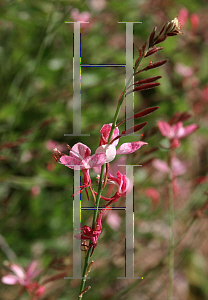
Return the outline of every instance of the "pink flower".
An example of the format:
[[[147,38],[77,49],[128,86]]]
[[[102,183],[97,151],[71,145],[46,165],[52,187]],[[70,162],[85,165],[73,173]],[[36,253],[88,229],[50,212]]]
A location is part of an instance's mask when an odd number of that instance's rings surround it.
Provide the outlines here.
[[[45,144],[47,149],[48,150],[53,152],[54,148],[57,148],[61,151],[65,151],[66,149],[66,148],[65,144],[61,144],[53,140],[47,140]]]
[[[121,196],[125,194],[129,187],[130,183],[130,181],[126,175],[124,175],[118,171],[117,174],[117,178],[112,175],[109,172],[108,175],[107,184],[112,184],[117,186],[118,187],[118,191],[113,196],[109,198],[101,196],[102,199],[109,202],[107,205],[107,206],[114,202],[118,201],[118,200]],[[95,194],[97,194],[96,191]]]
[[[26,286],[31,283],[31,280],[40,274],[41,270],[36,270],[37,264],[34,260],[28,267],[26,271],[26,273],[22,267],[16,264],[11,264],[9,267],[9,269],[16,275],[10,274],[2,277],[2,282],[5,284],[13,285],[15,284],[19,284],[23,286]]]
[[[175,195],[180,195],[178,194],[182,191],[181,190],[178,184],[177,176],[182,175],[186,172],[187,168],[187,163],[181,162],[178,158],[174,157],[173,157],[171,161],[171,165],[173,178],[173,189],[175,193]],[[170,169],[167,163],[166,162],[159,159],[154,159],[152,165],[158,170],[164,173],[168,174],[170,171]]]
[[[87,11],[85,11],[81,13],[79,11],[77,8],[73,8],[71,12],[71,16],[74,21],[79,21],[86,22],[90,20],[91,16],[91,14]]]
[[[178,158],[174,157],[173,157],[171,161],[171,165],[174,178],[175,177],[181,175],[182,175],[186,172],[187,168],[187,163],[181,162]],[[152,165],[158,170],[164,173],[168,174],[170,170],[168,164],[166,162],[159,159],[154,159]]]
[[[122,219],[118,214],[118,213],[114,211],[108,212],[110,211],[106,211],[106,223],[115,231],[117,231],[120,227],[122,220]]]
[[[126,156],[120,156],[116,161],[112,162],[109,166],[109,173],[115,177],[117,176],[117,172],[119,171],[120,173],[124,175],[126,173],[126,169],[125,165],[126,161]],[[133,188],[133,181],[132,183],[129,179],[129,184],[128,188],[126,192],[126,194],[127,196],[129,192],[130,193]],[[108,187],[107,195],[110,195],[112,193],[114,186],[113,184],[109,184]],[[100,173],[101,169],[100,167],[96,167],[92,169],[94,170],[94,172],[98,174]],[[120,165],[124,165],[123,166],[118,166]],[[104,169],[104,173],[105,175],[105,171]]]
[[[75,170],[81,168],[82,170],[85,169],[89,169],[94,167],[103,165],[106,161],[106,155],[103,153],[93,154],[95,155],[90,156],[91,152],[90,148],[85,145],[81,143],[76,143],[71,149],[69,155],[64,155],[60,153],[57,153],[57,150],[55,150],[56,154],[60,155],[62,157],[59,157],[61,164],[62,164],[70,168]],[[79,166],[79,168],[76,168],[76,166]]]
[[[184,77],[189,77],[193,75],[194,74],[193,69],[192,69],[189,67],[183,64],[177,63],[175,66],[175,71],[180,75]]]
[[[192,124],[185,127],[184,128],[182,122],[179,122],[171,126],[167,123],[163,121],[159,121],[158,124],[159,129],[162,135],[166,137],[170,140],[171,144],[171,148],[177,148],[180,146],[180,142],[179,140],[189,135],[193,132],[198,129],[198,126],[196,124]]]
[[[40,186],[36,185],[34,185],[31,189],[31,194],[32,196],[36,196],[40,194],[41,190]]]
[[[103,165],[106,161],[107,157],[105,153],[97,153],[91,156],[90,157],[91,152],[90,148],[85,145],[81,143],[77,143],[70,149],[69,156],[62,153],[56,149],[54,150],[55,152],[55,156],[56,160],[67,167],[75,170],[81,168],[82,171],[84,176],[84,182],[82,186],[80,186],[80,190],[75,193],[74,195],[78,194],[80,191],[81,193],[84,188],[85,190],[88,198],[89,200],[88,194],[86,189],[91,185],[91,179],[89,173],[89,169],[95,167],[97,167]],[[76,167],[79,166],[78,168]]]
[[[91,227],[84,225],[81,230],[81,234],[75,235],[74,237],[78,239],[85,240],[90,240],[92,243],[87,247],[93,247],[93,252],[92,250],[91,256],[92,256],[94,249],[97,245],[99,236],[101,232],[102,228],[101,220],[102,218],[103,212],[99,212],[96,223],[95,229],[94,231]]]

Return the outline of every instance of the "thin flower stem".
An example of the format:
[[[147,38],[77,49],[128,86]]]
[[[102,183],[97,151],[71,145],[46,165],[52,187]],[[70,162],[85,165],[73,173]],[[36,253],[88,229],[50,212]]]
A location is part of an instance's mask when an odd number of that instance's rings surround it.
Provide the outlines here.
[[[109,163],[106,163],[106,173],[104,178],[104,182],[102,187],[102,191],[104,189],[107,183],[107,179],[109,168]]]
[[[93,190],[91,185],[90,184],[89,188],[92,195],[94,201],[94,205],[96,205],[96,199],[95,194]]]
[[[83,277],[80,288],[79,296],[78,298],[79,300],[82,299],[82,298],[84,294],[82,294],[83,289],[84,290],[86,279],[87,276],[86,275],[88,268],[89,259],[91,254],[92,248],[93,247],[90,247],[87,252],[87,254],[85,258],[85,262],[83,272],[82,278]]]
[[[105,165],[102,165],[101,170],[100,178],[99,182],[97,195],[96,200],[96,210],[94,210],[93,220],[92,224],[92,228],[95,229],[96,219],[97,219],[99,203],[102,190],[102,184],[104,173]],[[85,260],[83,272],[82,278],[83,277],[80,288],[79,298],[78,299],[80,300],[83,296],[82,291],[84,290],[86,279],[86,274],[88,267],[90,257],[92,249],[92,247],[89,247]],[[108,140],[108,143],[110,143],[115,127],[116,122],[118,118],[119,113],[123,102],[126,89],[126,86],[125,88],[118,102],[118,103],[115,115],[114,116],[113,125],[112,125]],[[129,85],[132,79],[131,77],[126,85]],[[92,242],[90,240],[89,246],[90,246]]]
[[[103,179],[105,165],[102,165],[101,170],[100,179],[99,183],[97,196],[96,199],[96,208],[98,209],[94,210],[94,212],[92,226],[93,229],[95,229],[96,219],[97,219],[99,203],[101,194],[102,183],[102,179]],[[87,256],[86,254],[84,266],[83,273],[82,277],[83,277],[80,288],[79,298],[78,298],[79,300],[82,299],[83,295],[82,292],[84,289],[87,275],[86,277],[86,275],[88,268],[89,261],[91,253],[93,248],[91,247],[90,246],[87,252]],[[90,240],[89,247],[92,243]]]
[[[170,168],[169,175],[169,213],[170,233],[170,244],[169,263],[169,283],[168,296],[168,300],[172,300],[173,294],[173,290],[174,270],[174,205],[173,207],[174,198],[173,181],[172,164],[171,164],[174,153],[173,154],[173,149],[170,150],[169,165],[169,170]]]

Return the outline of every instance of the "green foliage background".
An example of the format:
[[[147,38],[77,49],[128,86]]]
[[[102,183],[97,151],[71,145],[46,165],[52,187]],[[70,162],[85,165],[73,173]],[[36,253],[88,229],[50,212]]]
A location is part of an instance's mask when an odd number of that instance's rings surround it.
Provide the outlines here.
[[[193,83],[184,87],[181,76],[175,70],[176,63],[181,63],[194,69],[195,77],[199,79],[198,91],[207,84],[207,51],[208,37],[206,31],[208,11],[207,1],[160,1],[111,0],[107,1],[97,1],[97,9],[93,1],[74,1],[1,1],[0,20],[1,101],[0,118],[1,151],[0,196],[1,200],[0,221],[1,234],[14,253],[12,257],[18,264],[25,266],[35,258],[46,270],[47,275],[55,275],[61,270],[68,270],[68,274],[72,277],[72,215],[73,171],[55,162],[53,155],[46,147],[47,140],[54,140],[62,144],[72,145],[80,141],[90,147],[93,154],[98,146],[100,136],[99,131],[103,124],[112,122],[117,102],[125,82],[125,68],[82,68],[82,133],[90,133],[90,137],[64,137],[64,133],[72,133],[73,79],[73,25],[63,23],[72,20],[70,15],[73,8],[78,8],[80,12],[87,11],[91,14],[90,24],[82,26],[82,63],[110,63],[125,64],[125,24],[117,24],[117,21],[142,21],[134,27],[135,56],[138,56],[138,49],[148,37],[154,26],[161,27],[166,20],[170,20],[179,14],[181,8],[186,7],[190,14],[197,13],[200,17],[200,25],[196,35],[191,34],[190,20],[183,35],[167,39],[163,44],[164,50],[153,57],[154,61],[169,59],[168,65],[145,74],[139,78],[158,75],[162,75],[161,86],[135,95],[135,112],[157,105],[161,108],[143,121],[148,121],[148,131],[154,126],[158,120],[169,120],[176,111],[193,113],[190,123],[199,123],[200,129],[193,136],[183,141],[182,146],[178,151],[180,158],[189,161],[190,167],[185,178],[188,181],[207,174],[207,155],[202,156],[199,144],[206,148],[207,128],[206,115],[207,107],[198,114],[194,111],[195,103],[201,99],[196,92]],[[143,167],[135,171],[135,276],[141,276],[147,272],[144,282],[132,281],[118,282],[116,278],[124,275],[124,252],[125,222],[124,214],[119,213],[122,218],[122,224],[119,231],[114,231],[106,223],[94,255],[95,265],[92,270],[90,284],[93,288],[86,294],[85,299],[160,299],[167,299],[162,292],[167,291],[168,281],[168,260],[154,268],[168,250],[168,239],[160,233],[153,230],[157,221],[168,235],[168,212],[166,195],[163,190],[158,208],[153,209],[151,201],[144,194],[145,189],[152,185],[161,192],[165,181],[155,184],[150,175],[157,171]],[[176,273],[188,286],[187,299],[208,299],[207,278],[207,252],[200,248],[206,239],[207,219],[196,224],[193,232],[200,230],[201,236],[198,246],[193,235],[176,254]],[[176,233],[177,239],[185,231],[192,217],[191,212],[201,206],[207,200],[203,193],[206,189],[205,185],[199,185],[192,193],[181,210],[176,211]],[[70,281],[58,280],[47,286],[47,292],[43,299],[57,299],[61,300],[76,299],[79,287],[79,281]],[[159,132],[144,140],[150,144],[127,158],[128,163],[144,163],[149,159],[156,157],[165,160],[168,153],[160,148],[156,153],[148,155],[144,152],[159,146],[159,142],[164,140]],[[0,285],[0,299],[14,299],[20,288],[16,286]],[[91,214],[84,212],[82,216],[82,224],[91,224]],[[2,275],[6,273],[2,263],[9,258],[4,251],[0,251]],[[60,269],[47,267],[53,258],[59,259]],[[146,223],[152,224],[152,228],[141,232],[140,225]],[[83,204],[89,205],[83,192]],[[154,241],[159,247],[155,255]],[[38,192],[35,196],[31,191],[35,187]],[[29,299],[26,293],[20,299]],[[124,117],[124,106],[120,118]],[[144,66],[150,62],[146,58]],[[125,141],[135,140],[128,137]]]

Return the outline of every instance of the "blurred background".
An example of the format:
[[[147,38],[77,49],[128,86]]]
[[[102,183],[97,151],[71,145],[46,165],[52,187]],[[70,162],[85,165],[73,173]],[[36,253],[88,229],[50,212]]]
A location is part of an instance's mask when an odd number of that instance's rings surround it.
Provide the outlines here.
[[[135,168],[134,177],[135,223],[135,276],[143,276],[145,280],[116,280],[125,274],[125,213],[119,210],[104,216],[102,233],[93,256],[94,263],[88,284],[93,288],[83,297],[87,299],[129,299],[136,300],[167,299],[168,282],[169,220],[167,189],[167,176],[155,167],[155,159],[167,161],[168,152],[160,146],[167,146],[167,142],[157,128],[158,120],[169,121],[176,112],[188,112],[191,116],[184,125],[195,123],[201,128],[181,142],[181,147],[175,151],[183,170],[177,178],[177,191],[174,204],[175,216],[175,242],[182,241],[175,249],[174,300],[199,300],[208,299],[208,260],[207,211],[202,208],[207,199],[208,136],[207,132],[208,118],[208,54],[208,1],[139,0],[37,1],[0,1],[0,57],[1,65],[0,153],[0,204],[0,264],[1,276],[8,274],[7,261],[15,262],[25,269],[33,259],[43,271],[39,277],[40,283],[50,277],[62,273],[72,277],[72,258],[73,171],[56,162],[53,156],[53,149],[57,147],[62,152],[68,154],[66,145],[81,142],[89,146],[94,153],[99,144],[101,127],[105,124],[112,122],[118,100],[125,83],[125,68],[120,67],[96,68],[82,68],[82,133],[90,133],[90,137],[63,137],[67,133],[73,133],[73,25],[63,22],[83,20],[91,22],[81,25],[82,53],[82,64],[125,64],[125,24],[118,24],[117,21],[142,21],[134,26],[135,59],[139,56],[139,50],[155,26],[160,29],[165,22],[179,16],[183,34],[169,38],[161,44],[164,49],[141,63],[144,67],[152,61],[170,59],[167,65],[140,75],[139,79],[159,75],[163,76],[157,88],[135,94],[135,112],[154,106],[160,106],[152,115],[142,118],[149,123],[142,132],[148,145],[126,157],[125,164],[144,164],[139,168]],[[80,280],[63,280],[63,276],[44,285],[46,290],[41,299],[60,300],[77,299]],[[21,293],[21,286],[0,284],[0,300],[31,299],[27,293]],[[91,226],[92,212],[82,211],[82,224]],[[83,206],[92,205],[92,199],[88,202],[85,193],[81,193]],[[93,186],[96,187],[96,173],[90,170]],[[124,119],[125,111],[124,104],[118,120]],[[125,197],[115,205],[125,206]],[[119,142],[135,141],[131,136]]]

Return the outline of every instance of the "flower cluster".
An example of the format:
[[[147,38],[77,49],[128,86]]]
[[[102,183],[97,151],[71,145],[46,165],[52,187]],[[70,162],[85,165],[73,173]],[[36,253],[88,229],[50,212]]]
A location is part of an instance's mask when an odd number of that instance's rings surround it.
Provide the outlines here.
[[[84,181],[82,186],[80,186],[78,191],[74,195],[81,192],[85,189],[88,199],[89,199],[87,188],[91,186],[91,180],[90,176],[89,169],[98,167],[108,163],[114,160],[115,156],[121,154],[127,154],[132,153],[140,149],[144,145],[148,143],[140,141],[128,143],[123,143],[116,151],[116,145],[117,147],[120,138],[124,132],[120,136],[118,127],[115,128],[112,138],[109,144],[107,144],[108,138],[112,127],[112,123],[108,124],[104,124],[100,131],[101,135],[99,146],[93,155],[91,157],[91,152],[90,148],[85,145],[81,143],[76,143],[71,149],[69,146],[69,155],[66,155],[58,150],[54,149],[55,153],[55,157],[58,162],[64,165],[69,168],[76,170],[81,169],[84,176]],[[126,192],[126,188],[121,188],[122,185],[126,186],[126,182],[128,181],[127,177],[119,172],[118,171],[117,178],[113,177],[111,174],[107,174],[108,176],[108,182],[106,183],[118,184],[120,190],[112,197],[107,199],[107,198],[102,197],[102,199],[113,202],[117,201],[120,197],[120,196]]]
[[[91,257],[93,253],[95,248],[97,245],[99,236],[101,232],[102,226],[101,222],[103,214],[103,212],[99,212],[99,215],[98,215],[96,224],[95,229],[91,228],[91,227],[84,225],[81,230],[81,234],[75,235],[75,238],[83,240],[90,240],[90,244],[89,244],[88,248],[92,247],[93,249],[91,255]]]

